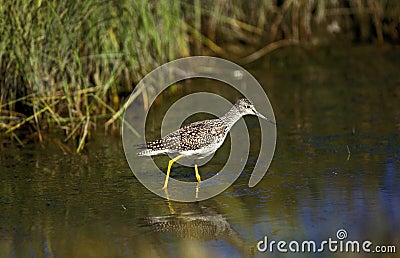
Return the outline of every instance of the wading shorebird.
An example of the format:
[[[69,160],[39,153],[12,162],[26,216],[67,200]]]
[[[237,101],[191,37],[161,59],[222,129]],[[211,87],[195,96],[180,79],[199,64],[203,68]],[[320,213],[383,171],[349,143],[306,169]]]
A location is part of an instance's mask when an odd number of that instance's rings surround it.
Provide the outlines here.
[[[167,188],[171,168],[174,162],[183,157],[187,157],[195,159],[195,160],[203,158],[215,152],[220,148],[233,125],[244,115],[255,115],[274,124],[276,123],[265,117],[255,109],[253,103],[249,100],[244,98],[237,101],[233,107],[223,116],[219,118],[191,123],[173,132],[158,140],[152,141],[138,146],[144,149],[136,154],[139,156],[150,156],[162,154],[173,154],[177,156],[169,161],[166,177],[163,189]],[[198,169],[197,164],[195,164],[195,174],[198,182],[201,183],[201,179]]]

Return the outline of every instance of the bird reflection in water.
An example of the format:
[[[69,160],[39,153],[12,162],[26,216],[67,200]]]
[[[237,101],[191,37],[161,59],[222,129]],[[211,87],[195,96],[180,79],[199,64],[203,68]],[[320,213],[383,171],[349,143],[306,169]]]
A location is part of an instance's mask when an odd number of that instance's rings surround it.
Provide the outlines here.
[[[168,200],[169,206],[170,214],[162,216],[144,217],[144,222],[146,226],[150,227],[151,231],[158,234],[171,234],[179,239],[186,240],[208,241],[217,240],[224,240],[232,247],[236,249],[242,257],[253,257],[255,254],[255,250],[256,244],[247,242],[232,227],[225,217],[214,209],[210,207],[204,206],[197,203],[191,203],[177,204],[180,211],[176,211],[173,207],[172,203]],[[203,253],[207,253],[207,251],[203,249]]]

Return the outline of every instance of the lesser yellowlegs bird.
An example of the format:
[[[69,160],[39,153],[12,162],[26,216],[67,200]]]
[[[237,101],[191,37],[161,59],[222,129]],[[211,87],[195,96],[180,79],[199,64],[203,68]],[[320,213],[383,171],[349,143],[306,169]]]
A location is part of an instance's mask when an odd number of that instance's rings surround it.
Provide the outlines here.
[[[247,99],[240,99],[235,104],[225,115],[220,118],[195,122],[187,125],[173,132],[158,140],[149,142],[138,147],[145,149],[137,153],[138,156],[150,156],[162,154],[170,154],[179,155],[169,161],[166,177],[163,189],[167,188],[171,168],[174,162],[183,157],[188,157],[197,160],[205,157],[216,152],[218,148],[220,148],[233,125],[244,115],[255,115],[272,123],[275,123],[264,116],[256,110],[252,102]],[[198,182],[201,183],[201,179],[198,169],[197,164],[195,164],[195,174]]]

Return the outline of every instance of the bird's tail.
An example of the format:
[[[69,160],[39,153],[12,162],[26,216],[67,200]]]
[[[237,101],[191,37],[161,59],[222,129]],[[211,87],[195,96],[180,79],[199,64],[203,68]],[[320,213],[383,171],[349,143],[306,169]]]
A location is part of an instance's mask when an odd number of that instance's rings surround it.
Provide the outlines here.
[[[156,155],[168,152],[168,151],[165,147],[165,145],[162,139],[154,141],[145,143],[146,144],[140,144],[136,146],[138,150],[142,150],[137,153],[138,156],[149,156]]]
[[[148,149],[148,147],[147,143],[145,144],[140,144],[136,145],[137,149],[141,151],[136,152],[138,153],[136,154],[139,156],[152,156],[150,155],[153,150],[152,149]]]

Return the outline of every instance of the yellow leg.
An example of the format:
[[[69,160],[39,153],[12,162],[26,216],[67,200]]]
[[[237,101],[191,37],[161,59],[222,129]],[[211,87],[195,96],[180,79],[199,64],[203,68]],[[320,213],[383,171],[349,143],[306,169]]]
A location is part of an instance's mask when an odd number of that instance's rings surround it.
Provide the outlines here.
[[[166,189],[167,188],[169,176],[171,168],[174,162],[175,162],[184,156],[185,155],[180,155],[174,158],[175,159],[170,160],[168,166],[167,173],[164,185],[162,189]]]
[[[199,173],[198,170],[197,164],[195,164],[195,171],[196,177],[198,182],[201,183],[201,178]]]

